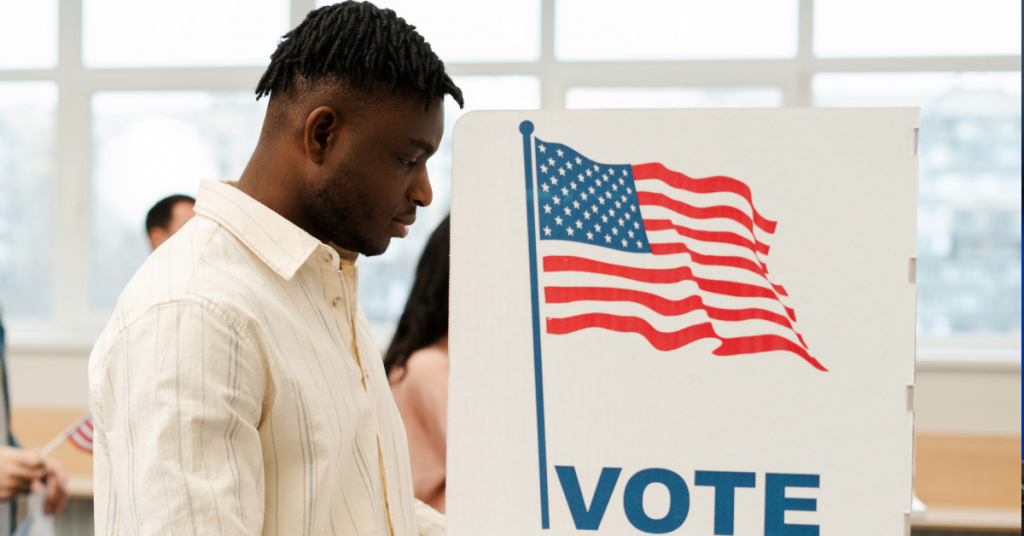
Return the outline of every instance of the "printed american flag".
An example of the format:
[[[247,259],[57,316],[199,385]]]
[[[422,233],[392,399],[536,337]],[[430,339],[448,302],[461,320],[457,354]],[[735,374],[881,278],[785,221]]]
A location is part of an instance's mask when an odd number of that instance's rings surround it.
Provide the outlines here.
[[[93,450],[93,424],[90,416],[83,421],[80,425],[68,434],[67,439],[75,446],[81,450],[86,452],[92,454]]]
[[[713,354],[727,356],[779,351],[794,353],[819,370],[826,370],[810,353],[796,326],[796,312],[786,305],[787,292],[770,281],[766,261],[776,224],[757,212],[748,185],[730,177],[691,178],[657,163],[613,165],[598,163],[563,145],[535,139],[535,163],[542,298],[546,306],[546,333],[559,336],[591,328],[638,334],[660,351],[672,351],[702,339],[716,339],[721,342]]]

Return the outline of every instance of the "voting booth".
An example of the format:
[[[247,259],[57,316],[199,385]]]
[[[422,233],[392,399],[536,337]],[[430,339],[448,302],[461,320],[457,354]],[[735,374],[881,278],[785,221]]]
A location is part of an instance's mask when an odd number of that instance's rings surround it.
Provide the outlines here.
[[[652,110],[472,112],[457,123],[453,139],[450,370],[446,528],[450,536],[604,534],[895,535],[909,533],[912,475],[918,110],[914,109],[777,109],[773,110]]]

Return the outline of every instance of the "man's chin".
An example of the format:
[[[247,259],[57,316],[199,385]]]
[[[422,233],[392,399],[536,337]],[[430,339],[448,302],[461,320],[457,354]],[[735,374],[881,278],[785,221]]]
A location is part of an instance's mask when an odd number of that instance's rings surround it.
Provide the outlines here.
[[[390,245],[391,237],[386,237],[374,240],[364,237],[342,236],[338,236],[333,239],[334,244],[345,250],[367,257],[371,257],[380,255],[384,253]]]
[[[386,251],[390,244],[391,238],[389,237],[384,240],[382,244],[365,244],[364,247],[361,247],[359,253],[367,257],[372,257],[381,255]]]

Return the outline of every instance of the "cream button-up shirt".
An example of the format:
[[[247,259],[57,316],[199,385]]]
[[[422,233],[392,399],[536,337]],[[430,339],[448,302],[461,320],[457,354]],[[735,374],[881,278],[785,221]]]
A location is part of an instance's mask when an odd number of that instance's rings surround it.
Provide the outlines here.
[[[95,534],[156,535],[442,535],[443,517],[413,499],[406,435],[365,317],[357,305],[356,255],[324,244],[229,184],[207,180],[200,185],[195,218],[149,257],[127,286],[90,357],[89,378],[94,426]]]

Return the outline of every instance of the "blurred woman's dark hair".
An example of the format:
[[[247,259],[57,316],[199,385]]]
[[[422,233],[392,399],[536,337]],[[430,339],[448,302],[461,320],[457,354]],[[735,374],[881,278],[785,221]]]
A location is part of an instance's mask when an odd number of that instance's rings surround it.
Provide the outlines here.
[[[450,254],[450,216],[447,216],[435,230],[428,241],[418,265],[414,284],[392,341],[384,357],[385,370],[390,375],[392,370],[404,368],[410,356],[416,351],[434,344],[448,333],[449,280]]]

